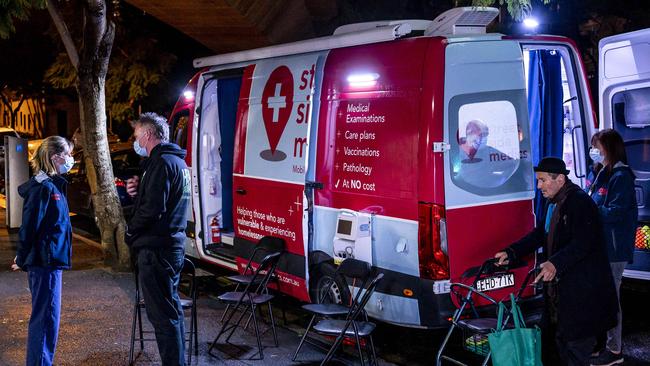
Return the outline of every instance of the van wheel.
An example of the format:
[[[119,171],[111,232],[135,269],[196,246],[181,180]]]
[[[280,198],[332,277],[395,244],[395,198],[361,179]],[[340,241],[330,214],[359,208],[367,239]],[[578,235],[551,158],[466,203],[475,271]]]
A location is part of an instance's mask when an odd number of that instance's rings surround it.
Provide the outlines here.
[[[336,274],[337,267],[330,263],[325,262],[318,265],[316,269],[312,273],[310,281],[310,296],[313,303],[331,303],[340,304],[349,303],[350,296],[345,279],[341,276]]]

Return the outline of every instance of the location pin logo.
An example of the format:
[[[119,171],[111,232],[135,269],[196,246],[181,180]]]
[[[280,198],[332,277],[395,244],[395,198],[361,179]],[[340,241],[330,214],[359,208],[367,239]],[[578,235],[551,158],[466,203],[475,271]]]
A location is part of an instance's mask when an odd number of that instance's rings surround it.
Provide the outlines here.
[[[276,148],[285,129],[293,109],[293,104],[294,82],[292,74],[289,68],[285,66],[278,66],[270,75],[263,90],[262,99],[262,116],[269,143],[270,150],[264,150],[259,155],[264,159],[270,161],[280,161],[286,159],[286,154]]]

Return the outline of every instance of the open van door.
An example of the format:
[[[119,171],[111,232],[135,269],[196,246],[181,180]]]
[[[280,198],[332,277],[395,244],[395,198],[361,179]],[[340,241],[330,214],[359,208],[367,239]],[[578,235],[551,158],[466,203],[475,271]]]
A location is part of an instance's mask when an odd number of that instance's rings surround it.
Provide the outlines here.
[[[639,220],[636,237],[633,263],[627,266],[623,276],[627,277],[650,280],[650,28],[638,31],[605,38],[599,42],[599,89],[601,128],[612,128],[621,134],[625,143],[628,161],[636,176],[635,187],[639,213]]]

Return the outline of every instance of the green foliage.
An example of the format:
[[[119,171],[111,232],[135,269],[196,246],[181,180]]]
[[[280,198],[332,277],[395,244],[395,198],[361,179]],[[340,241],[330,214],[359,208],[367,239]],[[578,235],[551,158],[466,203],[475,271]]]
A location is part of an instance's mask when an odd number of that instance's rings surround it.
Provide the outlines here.
[[[512,16],[515,21],[520,21],[530,14],[532,9],[531,0],[472,0],[472,6],[491,6],[497,4],[500,6],[507,5],[507,9],[508,13]],[[544,4],[548,4],[551,0],[543,0]]]
[[[171,68],[176,60],[175,56],[161,51],[157,46],[157,41],[145,37],[136,39],[121,39],[116,41],[115,50],[111,59],[105,86],[107,108],[112,118],[118,121],[124,121],[134,118],[136,104],[148,96],[152,89],[164,81],[164,76]],[[46,81],[56,88],[70,88],[75,86],[76,78],[76,72],[70,63],[66,55],[60,55],[55,62],[47,71],[45,75]]]
[[[15,32],[14,20],[18,20],[22,21],[27,20],[30,14],[30,10],[35,9],[44,9],[47,5],[47,0],[0,0],[0,38],[5,39],[9,38],[9,36]]]

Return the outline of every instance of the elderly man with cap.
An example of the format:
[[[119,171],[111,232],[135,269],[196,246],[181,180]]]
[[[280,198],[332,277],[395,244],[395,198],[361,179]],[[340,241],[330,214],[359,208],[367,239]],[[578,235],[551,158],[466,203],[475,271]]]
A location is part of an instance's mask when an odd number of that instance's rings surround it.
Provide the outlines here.
[[[567,178],[569,172],[561,159],[548,157],[541,160],[535,169],[538,187],[548,202],[545,216],[538,226],[521,239],[495,255],[499,265],[517,261],[543,247],[543,256],[540,266],[541,270],[534,282],[543,281],[545,285],[545,312],[544,323],[546,330],[555,329],[555,338],[560,358],[568,365],[589,365],[590,355],[596,343],[596,336],[606,331],[616,324],[617,298],[608,260],[600,219],[596,205],[582,189]]]

